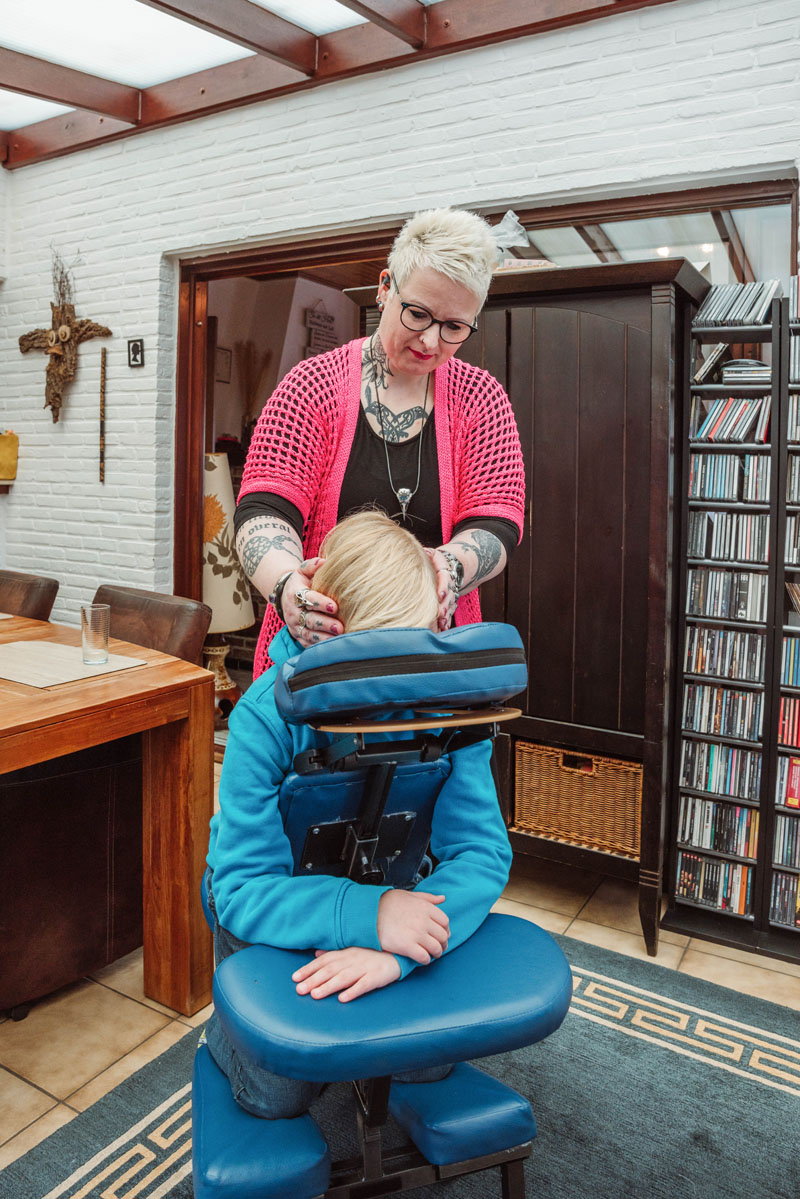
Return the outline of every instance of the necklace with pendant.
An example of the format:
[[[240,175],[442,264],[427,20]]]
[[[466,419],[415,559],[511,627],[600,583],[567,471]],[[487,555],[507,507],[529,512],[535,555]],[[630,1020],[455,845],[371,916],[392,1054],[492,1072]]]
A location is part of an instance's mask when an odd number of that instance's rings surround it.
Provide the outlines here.
[[[430,372],[426,379],[426,385],[423,403],[423,419],[418,438],[418,455],[416,483],[413,490],[407,487],[396,488],[393,479],[383,418],[383,409],[378,394],[377,383],[375,390],[379,420],[386,459],[388,477],[391,488],[401,508],[401,518],[405,524],[408,506],[419,488],[421,475],[421,457],[423,433],[426,426],[428,416],[427,405],[430,377]],[[370,354],[375,368],[375,362],[372,350],[372,345],[370,341]]]

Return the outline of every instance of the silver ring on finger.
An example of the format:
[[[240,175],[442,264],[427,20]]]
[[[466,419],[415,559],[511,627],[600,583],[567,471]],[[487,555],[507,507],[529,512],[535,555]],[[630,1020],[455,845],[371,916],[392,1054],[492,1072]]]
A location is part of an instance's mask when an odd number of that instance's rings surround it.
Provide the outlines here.
[[[298,627],[301,632],[306,626],[306,613],[305,609],[301,609],[300,614],[298,620]]]
[[[301,609],[305,611],[309,610],[310,606],[308,599],[308,588],[306,587],[298,590],[295,596],[295,602]]]

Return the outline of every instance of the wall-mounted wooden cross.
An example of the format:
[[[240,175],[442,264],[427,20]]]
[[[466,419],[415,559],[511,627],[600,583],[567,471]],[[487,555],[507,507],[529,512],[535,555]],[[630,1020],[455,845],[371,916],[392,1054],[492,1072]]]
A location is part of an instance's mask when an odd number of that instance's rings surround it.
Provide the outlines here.
[[[75,377],[78,359],[78,345],[83,341],[98,337],[112,336],[111,330],[88,319],[76,319],[74,305],[70,303],[51,303],[52,319],[51,328],[40,328],[24,334],[18,339],[22,354],[34,348],[44,350],[48,356],[46,371],[45,405],[51,408],[53,421],[58,422],[65,388]]]

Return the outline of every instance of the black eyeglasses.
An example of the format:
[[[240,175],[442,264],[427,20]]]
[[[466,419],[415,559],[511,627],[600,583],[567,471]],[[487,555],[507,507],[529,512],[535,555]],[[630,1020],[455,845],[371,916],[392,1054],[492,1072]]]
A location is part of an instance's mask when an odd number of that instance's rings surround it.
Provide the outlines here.
[[[463,343],[477,330],[477,325],[472,325],[464,321],[453,319],[438,320],[425,308],[419,305],[403,301],[393,276],[392,284],[397,292],[401,306],[401,323],[410,330],[418,332],[424,331],[435,324],[439,326],[439,334],[442,340],[447,343]]]

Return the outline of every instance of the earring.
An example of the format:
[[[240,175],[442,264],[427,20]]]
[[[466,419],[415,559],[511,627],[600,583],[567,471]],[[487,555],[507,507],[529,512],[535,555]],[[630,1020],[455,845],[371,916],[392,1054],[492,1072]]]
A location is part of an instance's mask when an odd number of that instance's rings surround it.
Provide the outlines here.
[[[376,305],[379,311],[382,311],[384,307],[384,302],[378,297],[376,297]]]

